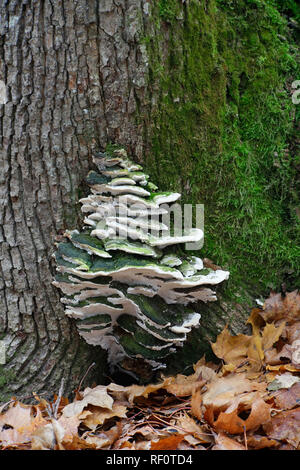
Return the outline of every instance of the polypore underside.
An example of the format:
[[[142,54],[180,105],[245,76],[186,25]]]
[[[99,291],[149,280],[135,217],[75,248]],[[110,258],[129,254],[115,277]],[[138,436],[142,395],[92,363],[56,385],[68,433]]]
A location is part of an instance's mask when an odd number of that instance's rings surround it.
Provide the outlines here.
[[[180,199],[179,193],[159,192],[157,187],[149,181],[148,175],[144,174],[141,166],[128,159],[124,149],[114,151],[112,155],[98,153],[92,158],[99,172],[92,171],[88,174],[87,182],[92,191],[88,197],[81,199],[82,211],[85,215],[83,231],[65,231],[66,240],[59,244],[55,255],[58,274],[53,284],[63,292],[61,300],[65,305],[65,314],[76,320],[79,333],[89,344],[98,345],[107,350],[109,365],[120,367],[125,358],[140,358],[149,363],[152,369],[164,368],[167,355],[175,352],[177,347],[182,346],[191,328],[199,326],[200,314],[191,307],[199,301],[207,302],[217,300],[212,287],[229,278],[229,271],[205,269],[202,260],[195,256],[177,256],[175,245],[202,240],[203,232],[199,229],[191,229],[179,234],[172,234],[168,225],[162,222],[163,217],[168,211],[165,206]]]

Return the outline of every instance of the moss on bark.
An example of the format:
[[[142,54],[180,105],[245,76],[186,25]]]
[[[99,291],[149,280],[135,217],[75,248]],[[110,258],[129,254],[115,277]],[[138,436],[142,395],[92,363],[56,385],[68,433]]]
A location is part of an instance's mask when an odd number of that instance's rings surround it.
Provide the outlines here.
[[[145,168],[159,187],[182,192],[185,202],[205,203],[205,243],[201,253],[232,272],[225,294],[244,302],[241,286],[251,290],[258,296],[267,294],[271,288],[278,289],[283,281],[289,289],[299,285],[300,248],[298,208],[299,204],[299,157],[296,144],[297,106],[291,101],[291,83],[300,77],[295,38],[288,26],[288,19],[279,12],[275,1],[247,0],[214,0],[182,2],[178,0],[160,0],[152,9],[152,28],[143,40],[147,48],[150,66],[149,83],[149,100],[152,106],[148,116],[144,116],[147,147],[145,158]]]

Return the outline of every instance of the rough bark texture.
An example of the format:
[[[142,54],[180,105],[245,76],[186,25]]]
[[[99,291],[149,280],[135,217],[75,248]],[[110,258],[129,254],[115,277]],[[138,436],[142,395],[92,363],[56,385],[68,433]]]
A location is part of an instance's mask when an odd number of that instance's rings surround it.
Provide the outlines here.
[[[147,89],[148,69],[146,48],[142,40],[156,26],[149,23],[149,3],[145,0],[72,0],[44,1],[0,0],[0,78],[7,86],[8,102],[0,107],[1,170],[0,183],[0,338],[6,343],[6,366],[0,366],[0,402],[12,394],[27,395],[32,391],[53,393],[58,390],[62,377],[66,378],[66,391],[74,390],[91,363],[95,361],[96,365],[88,378],[101,383],[105,369],[105,355],[98,349],[87,345],[80,339],[72,322],[65,316],[58,292],[51,284],[54,269],[52,259],[55,238],[66,228],[75,228],[79,223],[79,207],[77,203],[82,190],[82,182],[91,164],[92,148],[102,148],[109,142],[124,145],[136,159],[141,160],[145,152],[146,128],[150,122],[158,83]],[[207,328],[213,332],[214,325],[222,327],[229,313],[216,305],[213,312],[214,323]],[[188,348],[182,356],[182,366],[186,367]]]
[[[77,204],[79,187],[88,170],[92,148],[104,147],[108,141],[119,142],[135,150],[136,155],[141,154],[141,134],[133,119],[137,104],[142,101],[145,84],[145,58],[138,44],[138,38],[142,31],[143,3],[135,0],[111,1],[82,0],[48,1],[2,1],[0,9],[0,79],[7,84],[8,102],[0,107],[1,138],[0,223],[1,259],[0,270],[0,325],[1,337],[7,346],[7,364],[1,367],[1,386],[8,393],[28,394],[29,390],[56,390],[62,377],[66,378],[66,389],[73,390],[92,360],[96,360],[99,374],[103,366],[103,354],[96,348],[86,346],[79,338],[72,323],[66,318],[57,291],[51,284],[53,269],[51,258],[55,238],[64,228],[76,226],[79,211]]]

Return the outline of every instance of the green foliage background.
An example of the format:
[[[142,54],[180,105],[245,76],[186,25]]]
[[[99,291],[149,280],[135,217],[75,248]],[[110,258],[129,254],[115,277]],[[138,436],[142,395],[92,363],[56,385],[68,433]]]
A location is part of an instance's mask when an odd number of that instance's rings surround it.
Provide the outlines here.
[[[243,302],[243,286],[257,295],[267,295],[271,288],[276,289],[284,282],[289,290],[299,286],[300,260],[299,213],[300,209],[299,192],[299,106],[292,103],[292,82],[300,79],[299,60],[299,6],[292,0],[191,0],[184,3],[180,0],[160,0],[154,5],[155,27],[143,40],[147,48],[150,63],[149,100],[158,93],[159,97],[148,121],[146,116],[139,117],[145,122],[145,139],[150,150],[145,157],[145,166],[153,181],[161,188],[183,192],[183,202],[205,203],[205,243],[200,255],[211,258],[214,262],[231,271],[231,277],[226,287],[227,295]]]

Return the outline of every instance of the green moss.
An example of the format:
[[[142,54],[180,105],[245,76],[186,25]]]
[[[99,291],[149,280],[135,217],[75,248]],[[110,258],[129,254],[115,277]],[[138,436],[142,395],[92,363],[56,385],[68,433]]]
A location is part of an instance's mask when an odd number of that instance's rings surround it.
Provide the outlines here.
[[[16,378],[16,374],[5,366],[0,365],[0,387],[1,391],[0,398],[0,402],[4,403],[11,399],[11,395],[9,392],[9,388],[10,382],[14,381]],[[8,390],[6,393],[6,389]]]
[[[299,78],[299,66],[296,61],[296,48],[285,18],[276,7],[278,2],[257,0],[208,0],[204,2],[193,0],[183,4],[180,0],[159,1],[152,13],[155,18],[155,34],[148,35],[146,41],[150,64],[149,85],[150,95],[158,95],[158,103],[149,123],[144,115],[145,137],[150,151],[145,156],[145,168],[160,189],[178,191],[183,194],[183,202],[205,203],[205,243],[200,255],[209,257],[216,263],[230,270],[231,276],[226,293],[232,295],[240,286],[252,287],[255,294],[268,293],[270,288],[278,289],[283,281],[290,288],[295,288],[299,283],[300,250],[299,225],[296,209],[299,205],[299,176],[296,171],[300,161],[296,146],[296,107],[291,101],[290,83]]]

